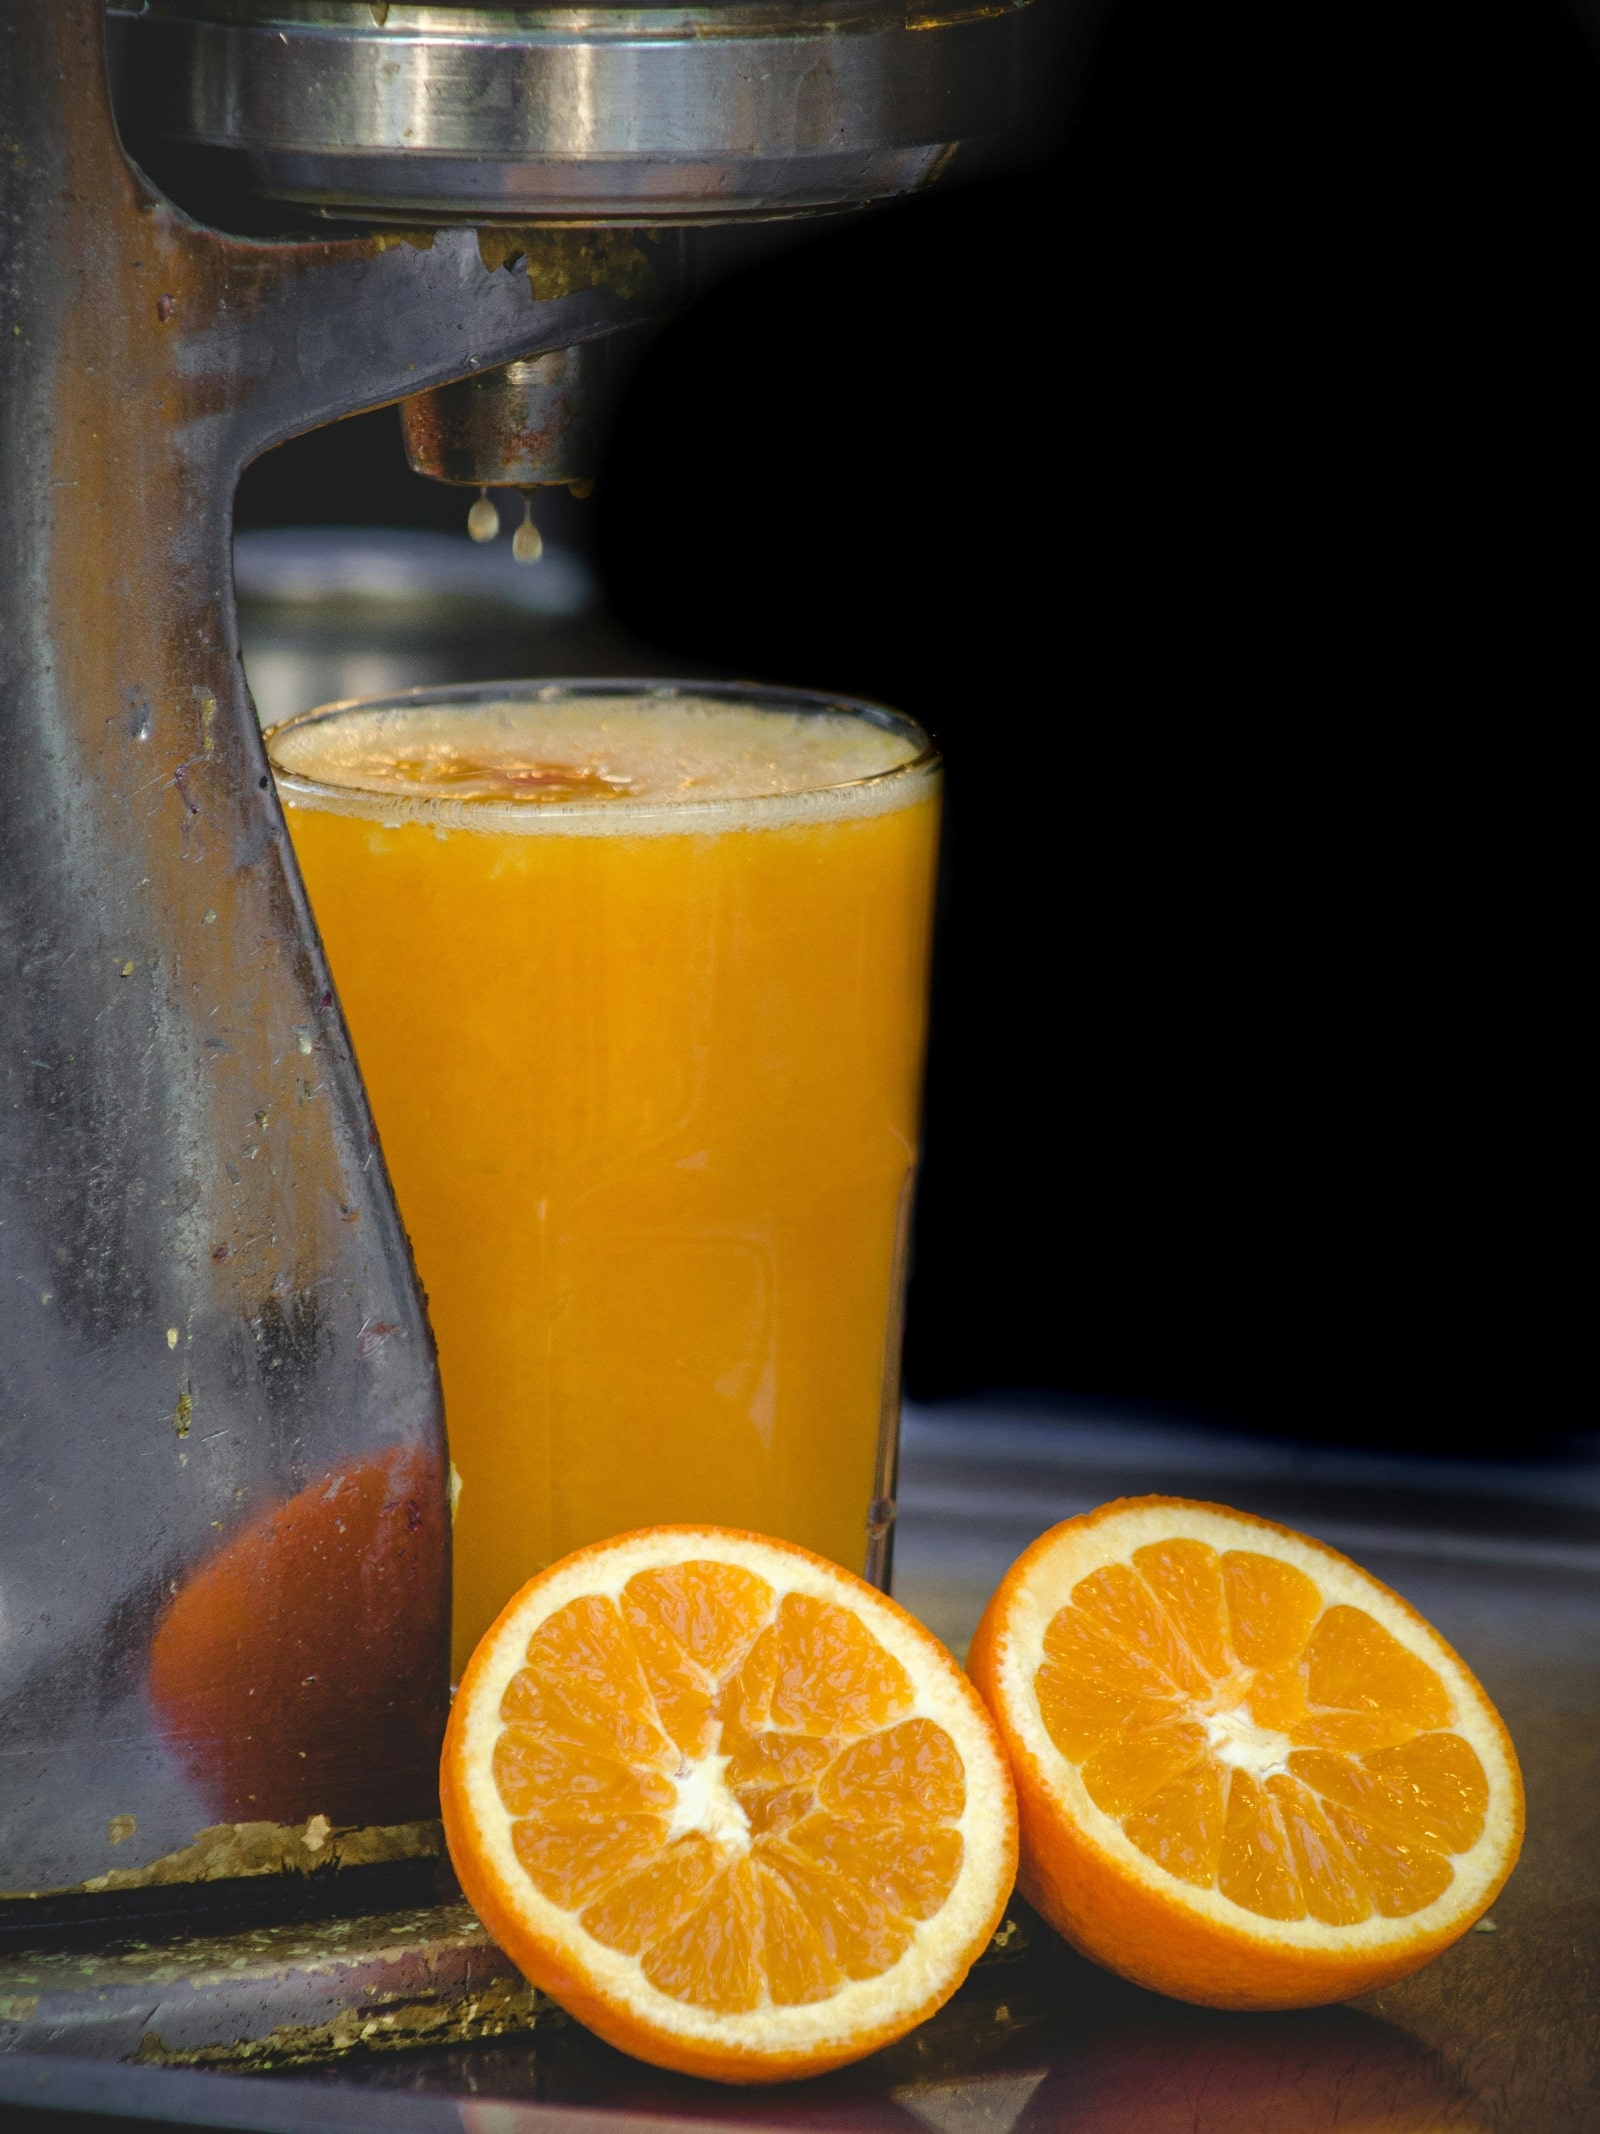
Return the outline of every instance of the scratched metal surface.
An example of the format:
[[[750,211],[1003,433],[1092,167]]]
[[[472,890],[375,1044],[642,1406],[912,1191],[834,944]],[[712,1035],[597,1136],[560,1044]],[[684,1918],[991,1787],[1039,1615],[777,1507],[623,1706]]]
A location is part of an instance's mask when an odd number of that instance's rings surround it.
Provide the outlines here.
[[[622,276],[564,234],[531,240],[561,293],[536,300],[529,275],[489,267],[471,231],[443,231],[431,247],[373,239],[253,241],[199,226],[158,196],[122,154],[104,77],[101,0],[5,0],[0,6],[0,607],[0,1549],[0,1897],[248,1871],[252,1857],[313,1815],[393,1834],[427,1818],[447,1692],[444,1454],[432,1345],[353,1059],[288,845],[239,664],[229,564],[231,500],[243,465],[285,437],[471,370],[611,331],[663,295],[685,245],[673,232],[631,262]]]
[[[1415,1602],[1465,1654],[1507,1716],[1529,1780],[1529,1835],[1523,1861],[1493,1913],[1493,1932],[1475,1932],[1414,1979],[1357,2004],[1288,2015],[1245,2017],[1187,2008],[1126,1986],[1081,1961],[1035,1925],[983,1963],[947,2010],[900,2045],[834,2077],[767,2091],[729,2091],[630,2062],[563,2019],[475,2042],[348,2054],[323,2068],[239,2076],[0,2057],[0,2094],[24,2134],[24,2101],[287,2134],[381,2125],[395,2134],[635,2134],[706,2126],[812,2130],[832,2134],[1353,2134],[1441,2134],[1444,2129],[1579,2134],[1600,2121],[1600,1462],[1436,1463],[1351,1453],[1311,1454],[1149,1421],[944,1411],[907,1418],[897,1579],[899,1594],[960,1650],[996,1578],[1026,1541],[1056,1519],[1115,1495],[1156,1491],[1207,1497],[1286,1519],[1347,1549]]]

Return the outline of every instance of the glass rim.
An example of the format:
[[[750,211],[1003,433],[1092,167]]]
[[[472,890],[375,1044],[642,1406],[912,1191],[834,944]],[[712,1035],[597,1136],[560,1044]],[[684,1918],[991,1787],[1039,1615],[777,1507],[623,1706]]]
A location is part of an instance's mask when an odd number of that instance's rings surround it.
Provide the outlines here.
[[[810,814],[809,804],[853,792],[877,791],[914,774],[930,775],[942,768],[942,755],[929,731],[908,715],[868,699],[796,687],[740,681],[607,676],[526,678],[420,687],[373,697],[344,699],[316,706],[272,723],[261,736],[279,795],[338,812],[372,814],[399,807],[411,821],[446,819],[452,827],[533,830],[544,821],[569,829],[588,821],[597,829],[621,818],[717,818],[757,809],[773,814]],[[279,765],[273,745],[288,733],[355,714],[540,702],[571,698],[708,699],[755,710],[856,718],[920,745],[902,761],[862,776],[794,790],[678,799],[668,797],[527,801],[410,793],[394,787],[336,783]]]

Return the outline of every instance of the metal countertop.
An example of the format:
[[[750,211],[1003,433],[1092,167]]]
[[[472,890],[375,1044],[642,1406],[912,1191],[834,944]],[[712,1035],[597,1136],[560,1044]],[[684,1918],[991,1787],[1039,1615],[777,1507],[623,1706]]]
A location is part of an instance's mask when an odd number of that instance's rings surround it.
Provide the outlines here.
[[[288,2134],[380,2129],[389,2134],[686,2134],[694,2126],[805,2129],[837,2134],[1419,2134],[1452,2129],[1572,2134],[1600,2126],[1600,1458],[1447,1463],[1374,1453],[1300,1450],[1147,1418],[972,1407],[907,1412],[895,1591],[960,1652],[991,1588],[1021,1547],[1055,1520],[1118,1495],[1157,1492],[1223,1501],[1285,1521],[1343,1548],[1412,1601],[1462,1653],[1505,1714],[1528,1782],[1528,1838],[1521,1865],[1483,1926],[1411,1980],[1355,2004],[1289,2015],[1238,2016],[1188,2008],[1127,1986],[1074,1956],[1018,1907],[1013,1931],[940,2015],[899,2045],[835,2076],[767,2090],[735,2090],[660,2073],[616,2053],[561,2017],[520,2036],[391,2052],[357,2051],[323,2067],[254,2074],[201,2073],[23,2053],[0,2057],[0,2105],[7,2134],[63,2134],[62,2111]]]

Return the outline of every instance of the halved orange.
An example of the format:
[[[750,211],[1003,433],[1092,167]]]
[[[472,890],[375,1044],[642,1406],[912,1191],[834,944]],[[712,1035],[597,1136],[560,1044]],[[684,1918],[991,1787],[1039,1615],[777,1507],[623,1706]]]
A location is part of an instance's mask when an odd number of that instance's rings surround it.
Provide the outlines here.
[[[1496,1897],[1520,1851],[1524,1802],[1516,1756],[1498,1713],[1459,1657],[1403,1599],[1334,1550],[1267,1521],[1219,1506],[1153,1497],[1121,1500],[1059,1525],[1028,1548],[1003,1581],[980,1624],[967,1664],[1012,1756],[1022,1822],[1021,1890],[1082,1953],[1146,1987],[1208,2006],[1261,2009],[1315,2005],[1371,1990],[1414,1971],[1468,1929]]]
[[[714,1527],[657,1527],[590,1546],[548,1568],[516,1594],[476,1650],[458,1690],[442,1758],[442,1808],[453,1865],[480,1919],[530,1979],[611,2044],[659,2065],[737,2083],[788,2079],[843,2065],[904,2034],[951,1996],[999,1923],[1016,1869],[1015,1799],[1004,1754],[984,1706],[943,1647],[895,1603],[832,1563],[782,1541]]]

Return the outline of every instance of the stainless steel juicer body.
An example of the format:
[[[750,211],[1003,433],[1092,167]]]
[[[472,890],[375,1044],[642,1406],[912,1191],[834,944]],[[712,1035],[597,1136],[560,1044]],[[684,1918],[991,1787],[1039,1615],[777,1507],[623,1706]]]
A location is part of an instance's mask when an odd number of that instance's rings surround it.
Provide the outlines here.
[[[783,220],[894,197],[928,184],[955,164],[975,168],[1014,132],[1039,65],[1042,11],[1025,0],[910,6],[906,0],[715,0],[690,7],[599,4],[537,8],[288,0],[110,0],[107,22],[117,107],[135,148],[182,198],[273,200],[315,217],[432,228],[462,220],[496,225],[496,247],[516,251],[505,227],[630,228]],[[426,396],[407,419],[407,446],[416,470],[467,485],[535,486],[594,478],[612,365],[580,350],[549,375],[470,380],[462,391]]]
[[[667,15],[216,0],[111,11],[120,99],[114,114],[100,0],[9,0],[0,17],[0,1214],[0,1897],[121,1889],[408,1856],[434,1843],[434,1762],[447,1694],[447,1463],[431,1340],[364,1095],[285,833],[238,660],[230,555],[232,493],[244,465],[291,434],[512,361],[585,344],[660,313],[714,257],[718,234],[669,226],[839,204],[923,182],[961,143],[1013,117],[1017,10],[976,8],[954,17],[708,8]],[[238,237],[198,219],[209,186],[230,214],[244,196],[391,225],[379,233]],[[170,152],[180,209],[125,154],[117,120],[153,163]],[[525,228],[544,219],[659,228]]]

